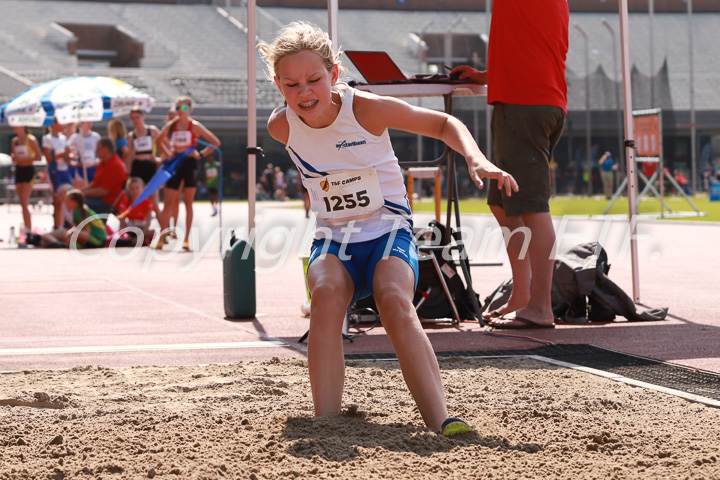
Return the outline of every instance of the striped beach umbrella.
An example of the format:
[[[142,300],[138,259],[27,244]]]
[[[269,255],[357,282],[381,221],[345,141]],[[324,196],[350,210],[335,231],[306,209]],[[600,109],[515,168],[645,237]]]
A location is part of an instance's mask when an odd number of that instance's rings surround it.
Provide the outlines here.
[[[58,79],[35,85],[21,93],[1,107],[0,119],[12,126],[22,126],[35,127],[51,125],[55,116],[61,124],[85,121],[97,121],[129,113],[133,107],[139,107],[149,113],[154,103],[153,98],[130,84],[114,78],[99,76],[77,76]]]

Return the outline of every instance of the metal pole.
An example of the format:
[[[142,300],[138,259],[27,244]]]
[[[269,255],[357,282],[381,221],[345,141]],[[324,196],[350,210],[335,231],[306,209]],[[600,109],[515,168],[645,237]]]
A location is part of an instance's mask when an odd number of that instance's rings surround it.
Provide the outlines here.
[[[590,82],[589,59],[589,46],[588,37],[585,31],[576,23],[574,26],[583,37],[585,44],[585,85],[586,131],[586,148],[588,176],[588,196],[592,196],[593,192],[592,183],[592,166],[591,149],[592,145],[591,136],[591,121],[590,98]]]
[[[615,107],[617,115],[618,133],[618,169],[615,176],[617,181],[619,182],[621,176],[625,173],[624,162],[623,133],[622,116],[620,104],[620,95],[619,91],[621,80],[618,75],[617,64],[617,53],[615,32],[611,25],[603,17],[602,24],[610,31],[612,40],[613,64],[613,77],[615,97]]]
[[[428,20],[421,28],[418,34],[420,40],[419,73],[423,74],[427,73],[427,58],[428,46],[423,37],[428,28],[434,23],[434,20]],[[423,140],[422,135],[417,135],[416,145],[417,147],[417,160],[418,162],[422,161],[423,155]],[[422,106],[422,98],[418,97],[418,106]]]
[[[620,37],[623,83],[623,102],[624,108],[627,169],[627,186],[628,196],[631,262],[632,270],[633,298],[636,303],[640,300],[640,291],[637,244],[637,226],[636,209],[637,183],[634,141],[634,132],[632,108],[631,74],[628,41],[628,0],[619,0],[620,14]]]
[[[328,10],[328,33],[334,49],[337,53],[339,47],[338,28],[338,0],[327,0]]]
[[[655,82],[654,59],[654,0],[649,0],[648,10],[649,8],[649,61],[650,91],[650,95],[651,99],[650,104],[650,108],[655,108]]]
[[[691,164],[692,186],[693,196],[697,190],[697,176],[696,153],[696,123],[694,99],[694,73],[693,50],[692,0],[687,0],[688,24],[689,62],[689,90],[690,106],[691,150]]]
[[[256,0],[248,0],[247,7],[247,36],[248,88],[248,107],[247,111],[248,117],[247,147],[249,152],[257,147],[256,90]],[[255,216],[256,184],[256,155],[253,153],[248,153],[248,238],[250,242],[254,243]]]
[[[453,48],[452,44],[453,34],[453,29],[460,23],[465,20],[464,19],[463,15],[457,15],[453,20],[447,30],[444,36],[444,59],[445,65],[452,68],[453,66]]]
[[[492,161],[493,150],[492,146],[491,119],[492,115],[492,110],[491,105],[486,103],[486,155],[488,159]],[[486,69],[487,71],[489,43],[491,20],[491,10],[492,0],[485,0],[486,14],[486,30],[487,34],[486,39]]]

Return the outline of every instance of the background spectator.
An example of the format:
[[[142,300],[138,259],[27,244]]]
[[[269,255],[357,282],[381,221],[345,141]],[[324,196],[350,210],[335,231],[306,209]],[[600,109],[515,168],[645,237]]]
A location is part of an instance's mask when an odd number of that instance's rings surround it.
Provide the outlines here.
[[[62,210],[63,200],[58,194],[58,188],[64,184],[72,184],[73,180],[73,172],[69,163],[71,156],[71,152],[68,146],[68,140],[63,131],[63,126],[58,123],[57,118],[54,118],[49,130],[43,137],[42,142],[43,153],[47,162],[47,167],[48,177],[53,190],[54,212],[54,228],[61,228],[63,225],[63,215]]]
[[[67,230],[63,229],[57,229],[42,236],[40,243],[41,247],[52,248],[61,248],[66,246],[72,248],[95,248],[104,247],[107,236],[104,224],[97,216],[95,212],[84,203],[86,197],[80,189],[72,189],[66,193],[65,204],[68,210],[72,213],[73,227]],[[73,239],[73,235],[78,230],[75,239]],[[77,230],[81,224],[83,225],[81,229]],[[91,220],[85,221],[90,218]]]
[[[611,153],[607,150],[599,160],[598,163],[600,167],[601,178],[603,185],[603,189],[606,199],[610,199],[613,194],[615,171],[617,167]]]
[[[150,225],[154,209],[154,205],[151,198],[146,198],[133,208],[124,216],[121,219],[121,229],[128,227],[134,227],[138,229],[142,232],[142,245],[148,245],[153,236],[150,231]],[[117,212],[124,212],[128,210],[143,191],[145,184],[141,178],[131,176],[127,181],[125,190],[121,191],[116,207]],[[133,237],[135,232],[129,232]]]
[[[86,197],[85,201],[90,208],[99,214],[112,213],[113,207],[117,200],[125,184],[127,172],[124,164],[116,152],[116,148],[114,142],[108,137],[102,137],[97,146],[97,156],[100,162],[98,165],[93,182],[89,186],[82,189],[83,193]]]
[[[214,155],[209,155],[204,165],[205,179],[205,186],[209,200],[213,209],[211,216],[216,216],[218,212],[219,194],[218,188],[220,179],[218,166],[215,162]]]
[[[11,155],[12,163],[15,164],[15,184],[16,190],[21,206],[24,224],[25,233],[30,232],[32,228],[32,222],[29,207],[29,202],[35,180],[35,171],[34,162],[41,160],[41,151],[37,139],[32,135],[27,127],[14,127],[14,131],[16,135],[11,142]]]
[[[172,203],[179,202],[181,181],[184,185],[184,191],[183,196],[186,209],[186,220],[185,237],[182,245],[183,249],[190,250],[189,239],[193,217],[193,202],[197,187],[199,169],[198,160],[212,153],[214,149],[206,147],[201,150],[195,150],[185,158],[173,177],[166,183],[165,194],[165,203],[160,224],[163,229],[169,225],[169,216],[172,211]],[[197,147],[197,139],[202,138],[215,147],[220,147],[220,140],[209,130],[199,122],[191,118],[192,108],[192,99],[186,96],[176,98],[175,107],[177,116],[162,128],[160,138],[162,142],[171,141],[174,154],[179,154],[192,147]],[[165,239],[160,239],[156,247],[162,248]]]
[[[116,149],[115,152],[123,162],[125,162],[126,171],[130,170],[130,160],[131,160],[129,144],[127,138],[127,130],[122,120],[113,117],[108,123],[107,129],[109,138],[113,140]]]
[[[76,160],[74,180],[75,184],[82,182],[82,187],[91,182],[94,178],[98,162],[96,154],[97,144],[101,137],[100,134],[92,130],[93,122],[80,122],[80,127],[78,132],[73,134],[69,139],[69,144]]]

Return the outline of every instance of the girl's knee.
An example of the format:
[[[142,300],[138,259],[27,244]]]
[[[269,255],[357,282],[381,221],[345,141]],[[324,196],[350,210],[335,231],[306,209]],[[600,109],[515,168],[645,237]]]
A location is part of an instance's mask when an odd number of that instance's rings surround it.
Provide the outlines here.
[[[336,282],[331,281],[317,281],[311,290],[311,297],[316,304],[336,303],[345,296],[344,288]]]
[[[412,303],[412,297],[407,292],[391,288],[375,293],[375,299],[379,309],[385,311],[392,311],[403,312],[409,309],[414,309]]]

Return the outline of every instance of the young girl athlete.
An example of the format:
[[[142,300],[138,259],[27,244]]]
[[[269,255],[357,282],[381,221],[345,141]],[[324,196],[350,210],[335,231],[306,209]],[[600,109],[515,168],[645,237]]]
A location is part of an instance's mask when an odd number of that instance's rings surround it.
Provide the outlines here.
[[[489,162],[479,150],[467,129],[460,121],[446,114],[412,106],[400,100],[358,91],[338,81],[342,67],[326,33],[313,25],[297,22],[286,26],[271,45],[261,44],[259,48],[273,79],[286,101],[286,106],[277,108],[269,118],[268,129],[272,137],[284,144],[310,193],[312,207],[319,217],[309,262],[308,283],[312,297],[308,352],[309,372],[316,417],[340,412],[344,378],[344,362],[341,330],[346,309],[354,300],[373,294],[388,336],[393,345],[407,385],[427,426],[445,435],[471,431],[470,427],[460,419],[449,418],[437,360],[419,321],[412,302],[418,274],[417,245],[413,236],[411,214],[401,171],[391,146],[388,129],[393,128],[440,139],[466,158],[472,178],[478,187],[482,187],[481,177],[494,178],[509,194],[518,187],[513,178]]]

